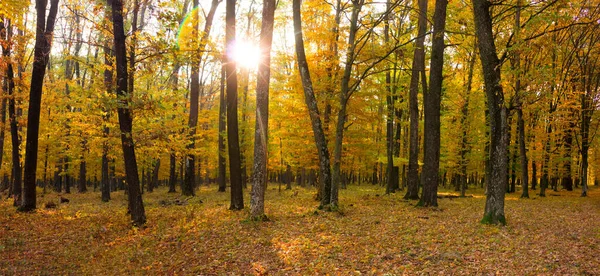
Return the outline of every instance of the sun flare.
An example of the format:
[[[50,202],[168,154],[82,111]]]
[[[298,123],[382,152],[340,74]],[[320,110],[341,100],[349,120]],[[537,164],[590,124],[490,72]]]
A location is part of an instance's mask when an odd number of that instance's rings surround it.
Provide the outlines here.
[[[233,58],[239,66],[249,69],[255,69],[258,65],[261,59],[261,52],[258,46],[252,42],[244,41],[237,41],[233,47],[232,55],[233,53]]]

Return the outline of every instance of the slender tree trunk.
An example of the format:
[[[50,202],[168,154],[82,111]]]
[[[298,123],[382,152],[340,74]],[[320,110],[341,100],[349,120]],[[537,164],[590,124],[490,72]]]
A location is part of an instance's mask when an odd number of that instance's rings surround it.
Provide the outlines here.
[[[111,190],[110,185],[109,166],[108,153],[109,149],[108,138],[110,131],[108,125],[110,113],[105,107],[104,109],[105,115],[103,115],[103,122],[102,131],[103,139],[102,146],[101,169],[101,197],[103,202],[108,202],[110,199],[110,194]],[[110,94],[114,93],[113,80],[113,66],[112,62],[113,56],[112,49],[107,39],[104,43],[104,63],[105,67],[104,72],[104,85],[107,93]],[[105,15],[109,20],[109,13],[107,10]]]
[[[200,89],[199,78],[199,68],[202,54],[199,49],[195,49],[193,56],[191,57],[190,96],[190,107],[188,124],[189,130],[189,141],[186,148],[189,152],[185,159],[185,167],[184,184],[182,187],[182,194],[185,196],[194,196],[195,194],[194,186],[195,178],[195,155],[193,151],[195,147],[195,139],[198,116],[199,94]],[[192,35],[193,40],[197,39],[199,24],[199,9],[195,8],[199,4],[198,0],[193,0],[192,21],[193,26]]]
[[[132,118],[129,107],[129,100],[126,93],[128,86],[128,78],[125,41],[125,36],[123,24],[123,0],[109,0],[111,3],[116,64],[117,78],[117,97],[120,103],[118,109],[118,115],[121,134],[121,141],[124,157],[125,168],[128,190],[129,211],[131,216],[133,226],[144,226],[146,219],[144,207],[140,189],[139,177],[132,134]]]
[[[79,172],[78,191],[80,193],[85,193],[87,190],[87,175],[86,162],[83,156],[79,167]]]
[[[295,47],[299,72],[301,77],[306,104],[308,108],[310,118],[316,146],[319,158],[319,166],[322,184],[322,193],[320,207],[324,207],[330,204],[331,180],[331,176],[330,159],[328,147],[325,135],[321,121],[316,98],[314,92],[304,47],[304,43],[302,34],[301,17],[301,0],[293,0],[293,19],[295,39]]]
[[[394,164],[393,159],[394,147],[395,143],[393,133],[394,135],[394,118],[395,114],[393,93],[390,68],[388,68],[385,75],[386,89],[387,93],[386,98],[387,111],[386,124],[386,145],[387,167],[387,177],[386,194],[389,194],[396,191],[393,189],[395,181],[394,176]],[[389,34],[390,30],[389,23],[389,13],[386,15],[384,29],[384,35],[385,43],[389,43]],[[390,6],[390,0],[387,0],[386,4],[388,10]]]
[[[169,188],[168,193],[175,193],[176,191],[177,174],[176,171],[176,157],[175,153],[172,152],[170,155],[169,162]]]
[[[19,134],[18,120],[16,112],[14,73],[12,63],[10,60],[11,49],[8,47],[2,47],[3,55],[7,61],[5,73],[4,93],[8,96],[10,130],[11,134],[12,150],[12,177],[13,175],[12,187],[13,205],[17,207],[21,205],[22,201],[22,170],[20,161],[21,157],[19,148],[21,141]],[[7,32],[6,41],[12,41],[12,27],[9,21],[8,23],[8,28],[4,29],[4,24],[1,29],[3,29]],[[6,102],[4,98],[3,102],[4,106]],[[6,116],[3,114],[4,120]]]
[[[535,190],[538,182],[537,175],[537,162],[534,160],[533,159],[531,163],[532,170],[531,185],[531,189],[534,190]]]
[[[190,109],[188,125],[190,129],[190,141],[187,148],[190,152],[195,148],[195,137],[198,119],[199,99],[200,90],[199,75],[200,65],[202,61],[204,51],[208,42],[215,13],[220,1],[216,0],[212,0],[210,11],[206,17],[204,30],[200,39],[198,47],[195,51],[191,61],[191,75],[190,98]],[[196,164],[196,162],[194,153],[188,153],[185,164],[185,169],[184,184],[182,188],[182,194],[186,196],[195,196],[194,188]],[[193,9],[194,15],[192,37],[196,38],[198,34],[198,24],[199,20],[198,9]],[[198,7],[198,0],[193,0],[193,6]]]
[[[3,95],[0,107],[0,162],[0,171],[2,167],[2,162],[4,154],[5,136],[6,124],[7,104],[7,100],[5,95],[8,95],[8,81],[5,81],[5,84],[3,84]],[[0,31],[1,33],[2,26],[0,22]],[[1,188],[0,191],[2,190]]]
[[[409,94],[409,112],[410,122],[409,155],[409,160],[407,178],[407,192],[404,199],[419,199],[418,165],[419,143],[419,121],[418,96],[419,76],[424,69],[425,60],[424,45],[425,36],[427,29],[427,0],[418,0],[419,11],[418,26],[418,36],[415,42],[415,48],[413,58]]]
[[[227,154],[225,146],[226,124],[226,106],[227,102],[225,96],[225,70],[223,65],[221,71],[221,78],[219,98],[219,121],[218,126],[219,130],[218,143],[218,192],[226,192],[226,154]]]
[[[542,175],[540,183],[540,192],[539,196],[541,197],[545,197],[545,191],[548,187],[549,181],[549,173],[550,157],[550,153],[552,129],[552,125],[550,124],[547,128],[546,132],[547,136],[546,142],[544,148],[542,168]],[[551,113],[548,115],[551,116]]]
[[[256,219],[262,220],[266,218],[264,211],[264,197],[267,180],[268,142],[268,120],[269,90],[271,57],[270,55],[273,35],[274,13],[276,6],[276,0],[264,0],[263,5],[260,41],[260,47],[262,50],[262,62],[260,62],[257,74],[256,102],[256,115],[254,155],[253,180],[251,202],[251,216]]]
[[[528,172],[528,162],[526,145],[525,134],[525,124],[523,116],[523,108],[521,80],[521,60],[520,51],[517,49],[514,59],[514,66],[517,70],[515,85],[515,96],[517,100],[517,119],[519,152],[521,168],[522,192],[521,198],[529,198],[529,194],[528,181],[529,177]],[[515,15],[515,34],[518,40],[519,39],[521,24],[520,16],[522,0],[518,0]],[[534,167],[535,163],[533,163]]]
[[[149,192],[152,192],[154,188],[157,188],[159,183],[159,178],[158,180],[159,175],[159,171],[161,162],[160,163],[160,158],[158,158],[155,163],[154,166],[152,173],[152,177],[149,181]]]
[[[356,45],[355,41],[358,28],[358,20],[361,9],[364,3],[364,0],[352,0],[352,14],[350,20],[350,26],[348,42],[348,48],[346,54],[346,60],[341,84],[341,88],[339,96],[340,108],[338,112],[335,134],[334,154],[333,169],[331,185],[330,204],[332,208],[337,208],[338,204],[338,190],[342,180],[341,169],[341,162],[343,146],[343,137],[346,119],[346,110],[350,95],[350,84],[352,69],[355,57],[355,53]]]
[[[48,1],[42,0],[36,0],[37,19],[36,28],[36,39],[34,55],[33,68],[31,80],[29,105],[28,114],[27,135],[25,161],[23,200],[20,210],[25,211],[30,211],[36,209],[36,178],[38,147],[39,127],[42,91],[45,72],[49,58],[52,38],[59,0],[51,0],[50,11],[46,19],[46,5]]]
[[[479,43],[479,52],[483,70],[483,74],[488,108],[489,112],[490,136],[489,168],[487,172],[488,185],[487,190],[485,210],[482,223],[497,224],[506,224],[506,220],[504,210],[504,200],[507,183],[507,158],[508,154],[507,149],[507,111],[504,105],[504,96],[501,84],[501,70],[500,61],[497,56],[494,38],[492,31],[492,19],[490,15],[491,3],[486,0],[472,0],[476,27],[476,33]]]
[[[430,71],[430,84],[425,100],[424,148],[424,163],[421,182],[423,187],[423,193],[420,201],[418,205],[425,206],[438,206],[437,201],[437,194],[439,179],[440,139],[440,114],[443,74],[444,42],[444,38],[446,19],[446,12],[448,0],[436,0],[434,16],[433,35]]]
[[[241,171],[240,148],[239,144],[238,107],[238,102],[236,64],[233,58],[233,46],[236,37],[235,12],[236,0],[226,0],[226,36],[225,40],[226,48],[226,61],[225,65],[226,77],[227,109],[227,127],[230,171],[231,195],[230,210],[239,210],[244,209]]]
[[[473,44],[474,48],[470,56],[468,66],[468,72],[464,102],[462,109],[461,125],[462,129],[462,135],[460,143],[460,154],[461,158],[460,164],[460,168],[462,176],[461,191],[461,197],[464,197],[466,192],[467,186],[467,169],[469,160],[465,157],[469,153],[468,136],[468,126],[469,104],[469,98],[471,93],[473,80],[477,43],[476,39]]]

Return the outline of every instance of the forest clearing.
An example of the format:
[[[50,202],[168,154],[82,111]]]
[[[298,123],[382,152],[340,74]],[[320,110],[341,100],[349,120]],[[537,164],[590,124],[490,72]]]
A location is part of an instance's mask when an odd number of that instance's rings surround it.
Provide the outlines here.
[[[469,190],[470,198],[442,198],[437,209],[414,207],[415,201],[402,200],[401,193],[384,195],[385,188],[369,185],[352,186],[340,192],[340,197],[344,203],[340,212],[318,212],[313,189],[299,187],[278,192],[275,185],[270,185],[266,197],[266,210],[271,220],[267,222],[249,221],[249,211],[228,211],[228,194],[215,192],[215,187],[203,187],[183,205],[169,204],[185,198],[161,188],[144,195],[148,220],[145,228],[131,228],[123,192],[113,193],[113,200],[107,203],[100,202],[98,193],[63,195],[71,200],[53,209],[39,209],[33,214],[15,212],[9,199],[0,202],[0,275],[139,275],[143,274],[208,275],[325,275],[365,275],[436,274],[489,274],[518,275],[561,274],[596,275],[600,273],[600,220],[596,217],[600,212],[600,190],[593,185],[587,198],[581,198],[577,192],[551,192],[544,198],[519,199],[516,193],[506,197],[506,212],[510,223],[503,227],[479,224],[485,198],[481,190]],[[58,201],[58,195],[52,191],[41,198],[41,202]],[[440,194],[450,194],[445,189]]]

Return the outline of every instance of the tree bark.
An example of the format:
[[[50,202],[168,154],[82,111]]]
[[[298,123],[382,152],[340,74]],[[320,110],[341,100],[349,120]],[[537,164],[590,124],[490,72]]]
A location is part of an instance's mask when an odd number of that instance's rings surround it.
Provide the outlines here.
[[[276,6],[276,0],[264,0],[263,5],[260,41],[260,46],[262,53],[262,60],[259,64],[257,75],[256,102],[256,115],[254,155],[253,176],[253,180],[251,200],[251,216],[256,219],[266,219],[264,212],[264,196],[267,182],[268,140],[268,114],[270,73],[271,57],[270,55],[273,35],[274,21],[274,13]]]
[[[198,47],[195,51],[191,61],[191,75],[190,98],[190,109],[188,125],[190,129],[190,141],[187,146],[188,151],[192,151],[195,147],[195,137],[198,119],[200,86],[199,79],[199,71],[203,56],[210,34],[215,13],[220,1],[216,0],[212,0],[209,12],[206,16],[204,30],[200,39]],[[194,152],[188,153],[185,164],[185,169],[184,184],[182,188],[182,194],[185,196],[195,196],[195,175],[196,163]],[[192,11],[196,13],[195,18],[193,21],[193,28],[192,35],[195,40],[198,34],[198,24],[199,20],[198,9]],[[193,0],[193,6],[198,7],[198,0]]]
[[[236,0],[226,0],[226,33],[225,37],[226,51],[226,60],[225,65],[226,77],[227,109],[227,128],[230,172],[231,192],[230,210],[240,210],[244,208],[241,171],[241,165],[239,139],[238,112],[238,99],[237,86],[236,63],[233,57],[233,48],[236,36],[236,25],[235,12]]]
[[[501,65],[497,55],[494,38],[492,31],[492,19],[490,15],[491,3],[486,0],[472,0],[473,6],[476,30],[476,34],[479,42],[479,52],[482,65],[486,96],[489,113],[490,136],[489,159],[489,167],[487,174],[488,183],[484,216],[481,223],[492,224],[506,224],[506,220],[504,210],[504,200],[507,183],[507,158],[508,154],[507,149],[507,112],[504,102],[504,96],[501,84]]]
[[[407,178],[407,192],[404,198],[414,200],[419,199],[418,166],[419,142],[419,117],[418,98],[419,76],[424,69],[425,60],[424,45],[425,35],[427,31],[427,0],[418,0],[419,10],[418,31],[413,58],[410,84],[409,91],[409,115],[410,119],[409,150],[409,160]]]
[[[333,161],[333,169],[331,185],[330,204],[331,208],[337,208],[338,204],[338,196],[339,186],[342,180],[341,169],[341,162],[343,146],[343,137],[346,119],[346,110],[350,95],[350,84],[352,69],[355,57],[356,42],[356,35],[358,28],[358,20],[360,12],[364,3],[364,0],[352,0],[352,12],[350,20],[350,27],[348,41],[348,48],[346,54],[346,58],[339,97],[340,108],[338,112],[336,129],[335,130],[334,156]]]
[[[418,205],[427,207],[430,206],[434,207],[438,206],[437,201],[437,194],[439,179],[440,139],[440,115],[441,99],[443,79],[444,38],[448,0],[436,0],[434,15],[434,19],[430,71],[430,82],[425,101],[425,108],[424,112],[425,116],[424,133],[424,165],[421,179],[423,188],[422,196]]]
[[[295,39],[295,47],[299,72],[301,77],[306,104],[308,109],[315,142],[319,158],[319,166],[322,184],[322,193],[320,207],[324,207],[330,204],[331,180],[331,176],[330,159],[328,147],[325,135],[321,121],[316,98],[314,92],[304,47],[304,43],[302,34],[301,17],[301,0],[293,0],[293,19]]]
[[[103,121],[102,132],[103,139],[102,146],[101,169],[101,198],[103,202],[107,202],[111,200],[110,191],[111,193],[110,184],[109,169],[108,150],[109,152],[108,138],[110,131],[108,124],[110,114],[108,109],[104,108],[105,113],[102,117]],[[114,93],[113,80],[113,66],[112,62],[113,56],[112,47],[109,46],[108,38],[104,43],[104,84],[107,94],[111,94]],[[109,13],[108,10],[105,15],[108,22],[109,17]]]
[[[2,166],[1,160],[3,160],[4,152],[4,146],[6,125],[7,103],[8,87],[9,83],[8,76],[7,72],[5,80],[3,84],[3,95],[0,108],[0,126],[1,124],[0,133],[0,170]],[[7,47],[1,49],[4,57],[8,58],[10,54],[9,48]],[[0,33],[2,33],[5,28],[5,22],[0,22]],[[3,185],[7,183],[3,183],[0,186],[0,191],[2,191],[7,187]],[[1,39],[8,41],[8,37],[2,37]],[[8,24],[10,28],[10,21],[6,20],[7,24]],[[8,36],[8,31],[6,31],[6,32]]]
[[[2,52],[7,62],[5,72],[4,92],[8,97],[10,130],[11,134],[12,154],[12,173],[13,177],[12,186],[13,206],[19,207],[22,202],[22,170],[20,161],[21,157],[19,147],[20,149],[21,140],[19,136],[19,131],[18,120],[16,112],[16,107],[15,95],[14,72],[11,60],[10,61],[11,50],[10,46],[12,42],[12,27],[9,21],[7,29],[3,24],[0,29],[6,28],[6,41],[8,42],[6,47],[2,46]],[[3,102],[5,106],[6,101],[4,98]]]
[[[223,65],[221,69],[221,74],[219,100],[219,120],[218,127],[219,131],[218,142],[218,192],[226,192],[226,154],[227,154],[225,146],[226,124],[226,108],[227,102],[225,96],[225,70]]]
[[[37,19],[36,28],[36,40],[34,54],[33,68],[31,80],[27,130],[24,178],[23,202],[19,210],[26,211],[30,211],[36,209],[36,178],[40,114],[43,83],[47,64],[49,59],[51,44],[58,7],[59,0],[51,0],[49,13],[46,19],[46,5],[48,1],[42,0],[36,0]]]
[[[146,221],[145,211],[141,194],[140,187],[138,170],[135,153],[134,143],[132,135],[132,118],[129,105],[129,95],[126,94],[128,87],[128,79],[125,37],[123,22],[123,0],[108,0],[111,2],[114,40],[115,49],[117,84],[118,114],[119,123],[121,134],[121,141],[124,157],[125,171],[128,189],[128,202],[129,210],[131,217],[133,226],[143,226]]]
[[[469,160],[465,157],[469,153],[468,136],[468,126],[469,104],[469,99],[472,89],[473,78],[474,72],[476,53],[477,47],[477,41],[475,40],[473,44],[474,48],[470,56],[468,66],[468,73],[466,87],[466,91],[464,101],[461,112],[462,114],[461,120],[462,136],[460,142],[460,168],[462,177],[461,182],[461,197],[464,197],[466,192],[467,186],[467,169]]]
[[[394,162],[393,158],[395,141],[394,143],[394,118],[395,114],[394,103],[394,97],[393,93],[390,68],[387,69],[385,74],[386,92],[387,92],[386,99],[387,112],[386,123],[386,145],[387,167],[387,174],[386,195],[395,192],[395,185],[397,177],[394,177]],[[385,43],[389,43],[390,30],[389,21],[389,14],[386,14],[384,29],[384,39]],[[387,9],[389,9],[390,4],[390,0],[386,0]]]

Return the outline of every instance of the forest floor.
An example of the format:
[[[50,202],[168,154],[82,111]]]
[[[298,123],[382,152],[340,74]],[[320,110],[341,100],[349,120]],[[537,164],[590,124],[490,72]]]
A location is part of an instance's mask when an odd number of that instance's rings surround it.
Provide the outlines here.
[[[313,200],[314,189],[297,188],[279,192],[272,184],[267,191],[266,211],[270,222],[249,222],[247,209],[237,212],[229,211],[229,193],[216,193],[216,187],[201,187],[194,198],[186,199],[177,194],[168,194],[164,187],[144,195],[148,223],[145,229],[131,228],[126,210],[125,196],[122,191],[114,192],[110,202],[102,203],[98,192],[65,195],[71,202],[59,204],[56,209],[44,209],[44,203],[51,201],[58,203],[59,194],[49,193],[38,199],[40,207],[35,213],[17,213],[12,206],[12,200],[0,199],[0,275],[165,275],[238,275],[245,274],[298,275],[329,274],[333,275],[430,274],[494,274],[515,275],[538,274],[600,274],[600,188],[592,186],[588,198],[579,198],[580,191],[548,191],[545,199],[535,195],[530,199],[519,199],[520,192],[507,195],[506,203],[507,227],[483,225],[479,223],[483,213],[485,199],[481,190],[469,190],[472,198],[439,199],[439,208],[417,208],[414,201],[402,200],[403,192],[384,196],[384,188],[369,185],[353,186],[340,192],[341,212],[316,211],[317,202]],[[244,197],[248,205],[249,188]]]

